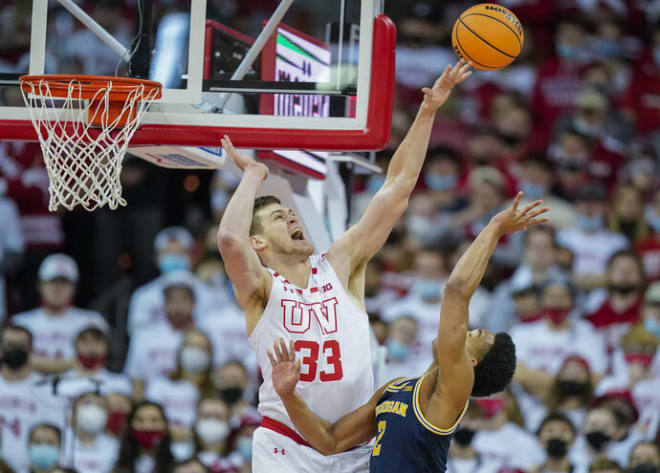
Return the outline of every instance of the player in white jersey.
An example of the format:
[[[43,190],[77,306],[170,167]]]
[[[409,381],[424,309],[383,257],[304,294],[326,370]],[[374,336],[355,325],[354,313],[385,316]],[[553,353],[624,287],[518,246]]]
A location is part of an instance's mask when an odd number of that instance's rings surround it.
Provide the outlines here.
[[[448,98],[454,86],[470,75],[469,65],[461,60],[455,67],[448,66],[432,88],[423,88],[424,98],[415,121],[390,162],[385,181],[358,222],[337,239],[325,255],[314,255],[314,247],[305,237],[301,223],[293,210],[285,207],[274,195],[255,199],[260,182],[268,176],[268,167],[237,152],[227,136],[221,142],[231,160],[243,171],[243,176],[223,215],[218,232],[218,245],[238,301],[245,311],[248,337],[256,353],[265,381],[260,390],[259,410],[265,418],[262,426],[255,431],[253,449],[253,472],[335,472],[348,473],[368,470],[370,449],[364,446],[326,458],[307,445],[295,429],[272,385],[271,365],[266,353],[274,339],[282,335],[293,341],[303,364],[299,393],[318,414],[333,422],[368,401],[374,391],[374,381],[370,363],[369,326],[364,304],[364,276],[367,262],[383,245],[396,221],[406,209],[409,197],[416,185],[424,160],[436,111]]]

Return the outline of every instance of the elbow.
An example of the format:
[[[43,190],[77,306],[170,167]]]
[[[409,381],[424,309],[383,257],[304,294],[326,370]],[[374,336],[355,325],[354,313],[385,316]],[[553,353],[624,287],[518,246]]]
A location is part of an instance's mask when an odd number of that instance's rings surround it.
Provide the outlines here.
[[[217,235],[217,245],[219,250],[221,254],[229,251],[233,248],[237,246],[238,242],[238,239],[233,233],[225,231],[219,231]]]
[[[469,297],[469,292],[467,289],[467,281],[463,280],[462,278],[458,278],[450,276],[445,286],[444,291],[444,297],[451,296],[461,298]]]

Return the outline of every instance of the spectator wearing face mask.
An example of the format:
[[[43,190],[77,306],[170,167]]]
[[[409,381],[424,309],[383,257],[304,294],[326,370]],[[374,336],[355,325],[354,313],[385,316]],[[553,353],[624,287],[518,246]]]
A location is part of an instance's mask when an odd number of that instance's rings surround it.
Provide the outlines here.
[[[482,463],[479,469],[479,473],[494,473],[503,468],[519,468],[526,471],[541,463],[544,457],[543,452],[536,438],[520,426],[510,421],[507,409],[507,399],[503,392],[486,398],[480,398],[476,400],[484,414],[479,421],[480,428],[474,437],[472,445],[479,456]]]
[[[641,311],[642,322],[646,330],[654,336],[660,343],[660,282],[656,281],[650,285],[645,292],[643,305]],[[653,376],[660,377],[660,351],[657,351],[651,363],[650,370]]]
[[[82,395],[75,401],[73,407],[72,430],[67,437],[67,445],[65,459],[62,463],[66,466],[71,466],[80,473],[110,473],[116,461],[119,449],[119,442],[105,432],[107,424],[109,407],[107,400],[102,396],[91,392]]]
[[[583,186],[589,182],[588,168],[593,146],[592,140],[575,130],[570,128],[563,131],[556,136],[548,148],[547,153],[556,170],[556,182],[553,191],[558,195],[575,203],[575,197]],[[576,222],[578,217],[576,213]]]
[[[389,380],[410,374],[414,372],[423,372],[429,367],[424,364],[428,361],[426,356],[423,356],[421,352],[424,345],[420,344],[418,340],[418,323],[412,316],[402,315],[393,320],[388,327],[388,335],[385,344],[387,352],[386,363],[383,378],[383,384]]]
[[[247,371],[244,365],[238,360],[232,360],[216,368],[212,376],[214,386],[218,395],[228,406],[230,415],[230,419],[236,419],[245,408],[249,406],[250,393],[248,389],[249,385],[249,380]]]
[[[106,334],[97,327],[91,326],[80,331],[76,337],[74,344],[76,352],[76,361],[73,369],[63,374],[58,385],[58,394],[73,399],[86,392],[97,391],[105,396],[113,393],[118,393],[130,396],[132,392],[130,379],[124,375],[112,372],[106,369],[105,364],[108,356],[109,342]]]
[[[515,271],[510,279],[498,285],[494,292],[492,308],[488,316],[483,319],[485,328],[498,331],[507,330],[520,320],[517,313],[516,303],[514,297],[514,292],[532,292],[534,295],[539,292],[538,288],[544,286],[549,280],[565,277],[565,273],[557,263],[557,255],[554,229],[547,226],[537,226],[529,229],[524,235],[524,258],[522,263]]]
[[[107,434],[117,438],[122,438],[127,426],[127,420],[129,415],[133,408],[133,401],[131,397],[120,393],[112,393],[106,396],[109,408],[107,427]]]
[[[656,443],[650,442],[639,442],[633,449],[630,456],[629,469],[631,473],[657,473],[660,469],[660,448]]]
[[[605,296],[606,300],[595,310],[585,317],[605,338],[609,350],[613,351],[619,344],[622,336],[628,331],[633,324],[639,322],[643,291],[645,281],[641,262],[635,253],[631,251],[623,250],[612,255],[607,264],[607,273],[606,277],[608,290]],[[598,295],[597,293],[589,303],[593,304]]]
[[[543,419],[537,431],[539,441],[546,452],[546,458],[543,464],[534,470],[534,473],[572,473],[573,467],[568,457],[569,450],[570,451],[576,436],[576,430],[573,424],[568,417],[555,412],[550,414]]]
[[[532,202],[539,199],[544,200],[544,205],[549,208],[548,217],[555,228],[560,229],[574,227],[576,218],[576,209],[570,202],[555,195],[551,191],[555,183],[552,165],[545,155],[538,154],[532,154],[524,159],[522,163],[522,174],[518,185],[524,196],[521,201],[521,205],[527,205]]]
[[[575,446],[571,451],[570,458],[571,462],[575,467],[575,473],[585,473],[589,471],[589,467],[596,460],[614,459],[610,456],[609,451],[612,446],[623,434],[617,415],[613,408],[607,406],[593,407],[588,413],[581,430],[581,434],[576,440]]]
[[[518,381],[530,395],[537,397],[524,401],[536,404],[545,396],[548,386],[559,372],[565,360],[571,356],[578,356],[586,360],[595,379],[603,376],[608,366],[608,357],[603,337],[588,323],[575,315],[575,295],[571,285],[565,280],[550,281],[542,290],[541,297],[542,319],[536,322],[518,325],[511,330],[511,335],[516,345],[518,366],[514,379]]]
[[[173,438],[173,452],[176,459],[181,460],[192,457],[194,453],[194,447],[191,436],[191,429],[195,421],[197,404],[200,396],[211,396],[215,391],[211,380],[212,360],[212,347],[208,338],[204,333],[193,330],[186,333],[184,340],[178,352],[176,369],[166,377],[156,378],[148,384],[145,397],[149,400],[163,406]]]
[[[574,278],[579,289],[588,290],[605,285],[606,281],[602,275],[606,273],[607,263],[615,252],[628,248],[629,244],[627,240],[623,235],[609,231],[605,227],[604,217],[607,209],[605,189],[597,184],[589,184],[582,187],[578,192],[575,197],[578,214],[576,222],[576,228],[561,230],[557,235],[559,245],[565,247],[573,253],[574,257],[573,268]]]
[[[621,353],[616,354],[625,356],[625,363],[619,373],[605,378],[598,385],[596,393],[600,395],[610,393],[629,392],[631,397],[639,411],[639,419],[634,428],[634,433],[646,438],[656,431],[660,421],[660,378],[654,377],[651,371],[651,363],[657,351],[658,345],[658,339],[648,332],[643,325],[636,325],[623,338],[621,342]]]
[[[29,468],[29,473],[56,473],[60,457],[61,437],[61,432],[59,428],[53,425],[47,424],[40,424],[33,427],[28,438],[29,445],[28,446]]]
[[[582,425],[586,416],[588,406],[593,398],[593,385],[591,371],[587,362],[579,356],[570,356],[564,360],[561,368],[550,384],[543,399],[543,403],[527,403],[525,411],[525,424],[530,431],[537,431],[543,418],[550,413],[556,413],[567,417],[573,425]]]
[[[411,287],[407,296],[384,309],[380,317],[385,321],[391,322],[402,315],[412,316],[418,323],[419,344],[423,347],[429,347],[435,337],[437,325],[437,315],[439,311],[445,284],[448,276],[446,260],[446,256],[440,250],[432,248],[425,248],[415,253],[413,267],[411,274],[413,278]],[[482,288],[478,288],[470,302],[470,325],[479,326],[483,316],[489,309],[490,295]],[[420,364],[427,366],[432,362],[432,357],[428,350],[424,350],[424,354],[420,353]]]
[[[237,473],[239,468],[227,458],[227,440],[230,432],[229,421],[229,411],[225,402],[216,398],[205,398],[199,401],[197,412],[197,418],[194,428],[196,451],[196,458],[212,473]]]
[[[239,473],[252,473],[251,463],[252,457],[252,445],[254,432],[261,423],[261,415],[253,408],[249,407],[244,409],[240,416],[237,429],[232,434],[232,443],[234,451],[229,458],[237,466]]]
[[[480,428],[480,420],[484,415],[478,403],[474,402],[469,405],[468,409],[455,433],[453,441],[450,446],[447,462],[447,473],[474,473],[479,472],[482,465],[481,458],[474,448],[472,444],[475,435]]]
[[[632,185],[620,185],[615,189],[612,208],[608,221],[608,227],[611,231],[620,233],[627,237],[630,242],[634,245],[645,238],[647,233],[647,224],[644,217],[644,209],[641,192],[637,188]]]
[[[195,304],[195,298],[194,283],[189,273],[184,271],[178,271],[167,274],[161,284],[162,290],[165,301],[166,320],[156,324],[148,330],[140,330],[131,337],[124,371],[133,381],[134,396],[137,400],[142,398],[145,384],[159,377],[166,376],[175,369],[179,347],[183,341],[186,333],[194,328],[193,311]]]
[[[650,233],[647,237],[636,244],[635,250],[642,260],[647,278],[651,281],[660,280],[660,189],[656,189],[650,204],[645,208],[644,213],[645,221],[650,229]]]
[[[147,401],[143,401],[136,404],[128,419],[128,428],[122,439],[118,460],[112,473],[159,473],[171,471],[174,461],[171,451],[171,439],[167,427],[167,420],[160,405]]]
[[[213,309],[213,299],[206,285],[191,273],[194,242],[193,236],[184,227],[167,227],[157,234],[154,245],[156,263],[161,275],[148,283],[136,289],[131,298],[128,317],[128,330],[131,335],[136,334],[140,328],[151,327],[158,322],[163,322],[166,318],[165,301],[163,291],[169,273],[181,271],[188,272],[197,303],[195,310],[195,316],[201,319],[206,312]]]
[[[28,450],[28,436],[33,427],[43,422],[62,427],[64,407],[59,400],[51,396],[50,386],[43,390],[38,387],[43,384],[43,378],[33,372],[32,361],[32,338],[30,332],[23,327],[7,324],[0,332],[0,418],[4,421],[0,422],[0,457],[7,461],[12,468],[19,472],[26,471],[29,463]]]
[[[110,329],[102,315],[97,312],[79,308],[72,305],[78,280],[78,266],[72,258],[64,254],[53,254],[44,259],[39,269],[39,281],[38,286],[42,301],[42,307],[15,315],[12,319],[12,323],[24,327],[30,331],[34,338],[34,352],[44,359],[39,359],[36,367],[48,371],[61,371],[60,366],[67,366],[57,362],[56,360],[74,361],[75,355],[74,340],[79,331],[91,325],[95,326],[107,333]]]

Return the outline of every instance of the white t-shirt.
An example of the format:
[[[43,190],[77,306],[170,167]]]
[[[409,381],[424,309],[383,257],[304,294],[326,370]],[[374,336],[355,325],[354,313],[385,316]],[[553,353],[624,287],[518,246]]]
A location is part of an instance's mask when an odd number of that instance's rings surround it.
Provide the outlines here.
[[[27,471],[29,463],[27,455],[28,437],[31,430],[34,426],[43,423],[53,424],[61,428],[65,425],[66,410],[62,401],[50,395],[49,389],[44,385],[38,384],[44,379],[35,373],[23,380],[10,382],[0,376],[0,456],[17,472]]]
[[[0,197],[0,222],[3,222],[0,226],[0,261],[4,256],[4,252],[10,252],[19,253],[24,251],[25,243],[22,227],[18,211],[14,202],[10,199],[4,197]],[[5,280],[4,275],[0,274],[0,323],[4,320],[6,313]]]
[[[446,473],[481,473],[481,463],[478,458],[470,459],[465,459],[453,458],[450,456],[447,460],[447,468]]]
[[[169,425],[175,425],[183,427],[190,427],[194,424],[197,414],[197,404],[199,397],[199,392],[196,386],[189,382],[184,380],[172,380],[166,377],[161,377],[149,382],[145,394],[146,399],[160,404],[164,409]]]
[[[125,375],[111,372],[105,369],[101,369],[92,376],[82,375],[76,371],[72,370],[62,374],[58,386],[58,394],[67,397],[72,400],[84,393],[99,391],[100,394],[105,396],[117,393],[126,395],[132,398],[132,387],[130,379]]]
[[[105,332],[109,332],[109,327],[105,319],[100,313],[75,307],[71,307],[62,314],[50,315],[42,308],[38,308],[15,315],[12,319],[12,323],[23,327],[30,331],[33,337],[33,349],[34,353],[48,358],[71,359],[75,357],[75,349],[74,345],[75,339],[80,331],[90,326],[95,326]]]
[[[545,319],[535,322],[515,325],[511,331],[511,336],[516,346],[516,358],[529,369],[543,371],[552,374],[557,374],[566,358],[573,355],[580,356],[588,362],[592,373],[603,374],[608,366],[608,357],[603,337],[593,327],[590,323],[582,320],[573,320],[569,329],[559,331],[550,329]]]
[[[592,233],[586,233],[576,228],[567,228],[559,231],[557,235],[557,241],[559,245],[570,250],[574,254],[573,273],[580,274],[600,275],[606,272],[607,260],[617,251],[624,249],[628,247],[628,240],[621,234],[612,232],[608,230],[603,230]]]
[[[220,365],[231,360],[239,360],[245,365],[252,377],[256,376],[258,365],[256,356],[247,338],[245,316],[244,312],[234,305],[226,306],[222,311],[216,310],[208,313],[198,325],[200,329],[209,336],[213,347],[214,355],[214,365]]]
[[[130,378],[150,381],[166,375],[176,367],[176,359],[178,350],[184,338],[184,332],[174,330],[168,322],[162,322],[147,330],[139,330],[131,337],[124,371]]]
[[[154,325],[160,322],[166,322],[165,301],[163,289],[164,275],[161,275],[152,281],[136,289],[131,298],[128,316],[128,331],[132,336],[139,329],[146,327],[150,330]],[[215,303],[217,299],[211,292],[210,287],[196,277],[195,275],[191,274],[191,280],[194,281],[195,301],[195,307],[193,313],[194,318],[198,322],[204,319],[207,313],[217,310]]]
[[[481,430],[476,433],[472,443],[473,447],[479,455],[482,463],[479,473],[496,473],[502,468],[518,468],[527,471],[543,463],[545,456],[544,452],[537,440],[534,436],[517,425],[510,422],[496,430]]]
[[[120,446],[119,441],[109,435],[103,434],[99,434],[93,442],[89,444],[85,444],[76,438],[74,443],[69,439],[64,464],[75,469],[79,473],[109,473],[113,468],[117,460]]]

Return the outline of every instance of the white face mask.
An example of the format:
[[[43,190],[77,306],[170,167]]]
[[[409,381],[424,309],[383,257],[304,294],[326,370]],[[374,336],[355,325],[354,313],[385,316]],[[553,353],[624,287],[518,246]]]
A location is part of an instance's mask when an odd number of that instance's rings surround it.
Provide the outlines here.
[[[190,372],[200,372],[206,370],[210,364],[210,355],[205,351],[196,347],[185,347],[181,353],[181,365],[184,370]]]
[[[106,426],[108,414],[107,414],[106,410],[99,406],[94,404],[90,404],[79,407],[76,414],[76,422],[78,427],[85,432],[96,434],[104,430]]]
[[[179,462],[187,460],[194,456],[195,449],[194,445],[190,442],[185,441],[183,442],[177,442],[171,443],[170,447],[170,451],[175,460]]]
[[[229,433],[229,426],[226,422],[213,418],[206,418],[198,421],[195,427],[196,432],[204,443],[209,444],[216,444],[226,439]]]

